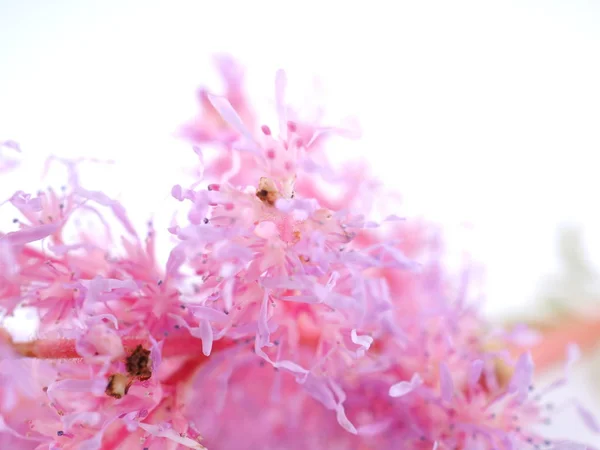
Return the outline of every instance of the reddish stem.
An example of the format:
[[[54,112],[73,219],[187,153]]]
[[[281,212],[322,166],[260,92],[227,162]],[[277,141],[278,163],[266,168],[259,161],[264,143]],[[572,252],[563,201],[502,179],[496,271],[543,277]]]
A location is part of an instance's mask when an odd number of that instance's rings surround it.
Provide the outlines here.
[[[591,351],[600,340],[600,319],[570,319],[554,327],[541,331],[542,337],[541,341],[529,347],[512,347],[512,352],[516,354],[529,350],[538,370],[547,369],[565,360],[567,346],[571,343],[577,344],[583,352]],[[75,340],[69,339],[42,339],[26,342],[13,342],[8,333],[0,327],[0,339],[10,342],[15,350],[23,356],[44,359],[77,359],[83,357],[77,353]],[[188,356],[197,358],[201,353],[198,339],[185,333],[171,335],[164,340],[162,356],[166,358],[181,356]],[[126,354],[132,351],[140,344],[147,348],[151,347],[147,337],[126,337],[122,339]],[[220,351],[232,345],[232,341],[228,340],[214,341],[213,352]],[[316,344],[314,336],[304,336],[301,344],[311,346]]]
[[[83,357],[77,352],[75,339],[40,339],[32,341],[11,343],[13,347],[21,356],[43,359],[77,359]],[[172,335],[165,339],[162,352],[162,357],[191,356],[196,355],[201,352],[200,340],[188,334],[183,334]],[[127,354],[134,350],[140,344],[148,349],[151,345],[149,339],[145,337],[126,337],[122,339],[125,352]],[[227,340],[215,341],[213,346],[216,351],[229,346],[231,342]],[[7,336],[7,333],[3,332],[4,338],[12,342]]]
[[[570,319],[557,326],[541,332],[542,338],[540,342],[530,347],[522,348],[516,348],[515,351],[529,350],[536,366],[537,370],[543,370],[565,361],[567,347],[572,343],[578,345],[582,352],[587,352],[593,350],[600,340],[600,319],[576,318],[578,319]]]

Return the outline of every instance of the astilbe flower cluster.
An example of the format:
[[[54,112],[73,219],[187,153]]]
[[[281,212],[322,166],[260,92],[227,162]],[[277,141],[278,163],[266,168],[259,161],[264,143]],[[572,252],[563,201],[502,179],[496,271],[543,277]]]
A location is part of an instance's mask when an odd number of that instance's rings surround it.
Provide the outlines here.
[[[227,87],[225,97],[200,91],[201,115],[181,129],[181,135],[193,142],[202,170],[193,186],[176,185],[171,193],[186,211],[186,219],[161,232],[177,239],[163,268],[155,255],[156,232],[151,223],[145,236],[138,235],[122,205],[101,192],[87,190],[77,174],[77,162],[63,161],[70,173],[65,188],[30,194],[18,190],[8,201],[20,214],[12,230],[0,236],[0,303],[7,318],[19,307],[36,308],[40,326],[35,339],[23,342],[2,331],[0,374],[0,448],[13,449],[302,449],[459,449],[586,448],[546,439],[539,430],[551,420],[552,407],[545,402],[546,392],[564,383],[561,379],[546,390],[532,388],[533,362],[529,353],[515,351],[518,334],[492,332],[469,299],[468,267],[457,277],[444,268],[439,231],[431,224],[390,215],[378,223],[368,219],[369,206],[387,195],[365,169],[353,164],[336,171],[324,152],[330,135],[353,137],[355,131],[303,119],[285,104],[285,73],[276,76],[277,127],[260,126],[243,89],[243,71],[233,60],[222,56],[218,61]],[[94,232],[79,225],[83,216],[98,223]],[[212,148],[222,153],[204,162],[203,150]],[[581,410],[589,425],[595,421]],[[2,214],[13,214],[4,204]]]

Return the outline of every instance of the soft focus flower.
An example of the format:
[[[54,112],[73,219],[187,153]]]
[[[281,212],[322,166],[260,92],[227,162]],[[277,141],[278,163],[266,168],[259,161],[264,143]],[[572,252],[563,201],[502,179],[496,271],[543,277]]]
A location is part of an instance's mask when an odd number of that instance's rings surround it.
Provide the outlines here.
[[[283,155],[278,146],[302,148],[307,155],[302,159],[304,176],[296,181],[295,192],[304,197],[317,199],[322,206],[337,210],[352,207],[354,202],[364,200],[365,192],[375,191],[376,181],[368,178],[367,166],[359,162],[350,162],[340,167],[333,168],[323,149],[328,137],[335,135],[351,138],[360,137],[359,125],[350,118],[340,125],[335,126],[322,123],[323,109],[318,107],[308,118],[285,103],[287,79],[283,70],[277,73],[275,87],[276,108],[279,116],[278,136],[273,135],[276,131],[266,124],[259,125],[259,119],[249,105],[249,100],[243,88],[244,70],[228,55],[217,55],[216,60],[225,88],[224,98],[232,107],[239,119],[238,123],[243,123],[245,132],[236,126],[229,125],[219,112],[219,105],[213,105],[210,99],[212,94],[204,87],[199,92],[201,111],[199,118],[184,126],[180,132],[181,136],[200,148],[216,146],[219,150],[218,156],[211,160],[201,159],[201,171],[204,176],[220,182],[227,182],[237,186],[255,184],[265,171],[265,163],[279,164]],[[264,146],[266,160],[257,159],[250,151],[234,151],[241,148],[248,150],[248,132]],[[319,184],[328,184],[330,189],[319,188]]]
[[[182,127],[181,135],[200,143],[212,142],[227,145],[235,141],[238,135],[235,129],[231,129],[212,105],[209,99],[209,93],[204,87],[198,90],[198,100],[201,111],[198,117]],[[239,63],[228,55],[221,54],[215,56],[215,62],[220,75],[224,83],[224,94],[229,101],[249,126],[253,126],[253,121],[255,116],[243,90],[244,86],[244,70]]]
[[[14,158],[14,152],[21,152],[20,146],[17,142],[10,140],[0,140],[0,174],[1,174],[15,168],[18,164],[18,160]]]
[[[59,195],[51,190],[33,195],[19,190],[9,202],[21,215],[14,230],[0,236],[0,298],[7,317],[20,305],[37,309],[41,323],[35,340],[16,342],[4,331],[1,337],[0,434],[6,445],[26,449],[237,449],[473,449],[572,448],[570,444],[547,440],[539,429],[551,419],[544,395],[564,383],[563,379],[543,390],[532,387],[533,361],[530,353],[520,351],[521,334],[493,331],[470,302],[469,267],[457,278],[444,267],[440,231],[430,224],[390,214],[378,222],[368,218],[373,195],[386,204],[386,194],[363,169],[335,170],[324,157],[325,133],[349,134],[344,130],[293,120],[284,99],[285,73],[277,72],[276,87],[279,127],[259,126],[241,87],[242,71],[231,59],[220,58],[220,69],[226,81],[226,97],[201,92],[202,115],[183,131],[195,144],[219,147],[225,156],[208,163],[204,175],[191,186],[174,185],[171,195],[187,209],[186,219],[172,224],[168,230],[176,240],[164,268],[156,261],[155,231],[151,223],[145,237],[138,236],[122,205],[103,193],[86,190],[71,162],[69,182]],[[97,227],[91,231],[76,227],[78,216],[96,217]],[[595,428],[594,420],[578,405],[586,423]]]

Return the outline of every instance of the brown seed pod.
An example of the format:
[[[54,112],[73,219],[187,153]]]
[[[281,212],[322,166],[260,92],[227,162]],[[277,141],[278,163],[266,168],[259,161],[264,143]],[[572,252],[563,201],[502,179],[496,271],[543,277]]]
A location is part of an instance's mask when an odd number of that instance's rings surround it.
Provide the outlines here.
[[[128,391],[133,381],[132,379],[120,373],[117,373],[110,376],[105,392],[107,395],[117,399],[121,398],[128,393]]]
[[[126,368],[129,375],[142,381],[147,380],[152,376],[150,357],[150,351],[143,348],[142,345],[138,345],[136,348],[126,360]]]

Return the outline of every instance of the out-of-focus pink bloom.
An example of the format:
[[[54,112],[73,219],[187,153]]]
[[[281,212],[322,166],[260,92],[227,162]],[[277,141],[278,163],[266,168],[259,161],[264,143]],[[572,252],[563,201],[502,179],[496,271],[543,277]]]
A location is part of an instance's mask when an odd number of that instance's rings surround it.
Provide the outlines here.
[[[535,429],[549,419],[544,390],[532,389],[533,364],[529,354],[511,354],[510,335],[488,333],[486,324],[468,301],[468,273],[458,281],[443,267],[439,233],[432,225],[391,215],[378,223],[369,219],[367,206],[384,191],[357,166],[341,172],[331,167],[323,153],[324,133],[343,131],[291,120],[291,111],[284,103],[285,75],[279,71],[275,85],[280,129],[255,129],[256,121],[241,91],[241,72],[231,60],[219,60],[227,83],[226,97],[202,93],[203,116],[185,133],[199,144],[218,144],[224,153],[192,187],[174,186],[172,196],[188,207],[187,219],[168,228],[176,241],[163,268],[156,261],[153,224],[143,239],[137,234],[122,205],[101,192],[88,191],[79,180],[74,163],[67,163],[70,181],[60,196],[51,191],[34,196],[18,191],[10,203],[25,217],[0,238],[0,303],[9,315],[20,305],[36,308],[41,320],[36,340],[15,343],[4,331],[0,336],[0,441],[15,448],[85,450],[214,448],[218,449],[473,449],[568,448],[566,443],[546,441]],[[98,232],[65,232],[81,213],[99,219]],[[597,426],[584,409],[578,406],[588,426]],[[227,175],[223,160],[240,165]]]
[[[21,152],[20,145],[16,142],[11,140],[7,140],[3,141],[0,140],[0,174],[8,171],[18,166],[18,160],[13,157],[15,156],[9,153],[11,152]],[[9,152],[5,152],[5,149],[9,150]]]
[[[198,97],[200,112],[198,117],[182,127],[179,134],[197,143],[229,144],[235,141],[238,137],[236,130],[229,127],[210,102],[207,88],[201,88],[198,92]],[[215,56],[215,62],[219,73],[224,83],[224,95],[238,112],[248,126],[253,127],[255,115],[244,91],[244,71],[240,64],[228,55],[222,54]]]
[[[319,107],[308,119],[285,102],[287,80],[283,70],[277,74],[275,94],[279,123],[278,136],[272,127],[264,124],[259,126],[259,121],[249,104],[243,85],[243,69],[229,56],[220,55],[217,59],[217,65],[226,88],[224,97],[236,112],[245,129],[264,145],[265,157],[272,161],[283,154],[276,148],[280,139],[287,145],[299,148],[308,155],[301,161],[305,174],[296,184],[296,192],[304,197],[317,199],[323,207],[336,210],[351,207],[354,201],[364,196],[360,191],[369,189],[373,180],[367,180],[367,166],[363,163],[354,162],[334,169],[323,150],[327,138],[334,135],[350,138],[360,137],[359,125],[352,120],[338,126],[325,125],[321,123],[323,112]],[[234,149],[248,146],[248,135],[227,124],[210,100],[211,93],[203,87],[200,91],[202,111],[199,119],[183,128],[181,135],[199,148],[217,146],[222,150],[214,160],[202,161],[202,171],[205,178],[219,183],[227,182],[235,186],[253,185],[264,171],[264,165],[248,151],[240,152]],[[328,184],[331,189],[321,189],[318,184]]]

